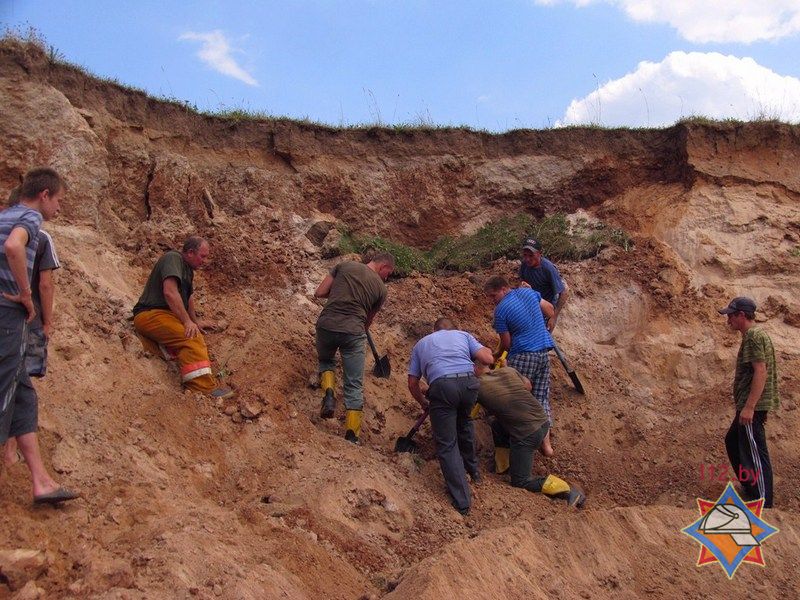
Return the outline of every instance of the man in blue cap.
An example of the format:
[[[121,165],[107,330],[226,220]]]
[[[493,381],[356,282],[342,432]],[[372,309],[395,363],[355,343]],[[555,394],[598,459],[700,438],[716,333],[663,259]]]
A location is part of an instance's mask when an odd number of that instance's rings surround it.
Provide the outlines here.
[[[565,307],[569,292],[568,287],[561,277],[557,267],[549,260],[542,255],[542,244],[534,238],[530,237],[523,242],[522,257],[519,273],[522,287],[529,287],[538,292],[542,298],[554,306],[554,315],[547,320],[546,324],[548,331],[552,332],[556,326],[560,312]]]
[[[717,311],[727,317],[727,323],[730,328],[741,333],[742,339],[737,357],[733,388],[734,401],[736,406],[736,414],[725,438],[726,450],[735,475],[739,479],[745,501],[764,498],[764,508],[773,507],[773,473],[766,440],[765,425],[769,411],[777,409],[779,405],[776,365],[774,348],[770,337],[762,328],[755,325],[756,303],[748,297],[736,297],[724,308]]]

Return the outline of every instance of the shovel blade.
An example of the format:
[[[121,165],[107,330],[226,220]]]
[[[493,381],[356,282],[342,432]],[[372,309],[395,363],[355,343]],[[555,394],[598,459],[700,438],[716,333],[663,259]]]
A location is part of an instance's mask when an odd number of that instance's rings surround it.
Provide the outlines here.
[[[585,395],[585,391],[582,384],[577,375],[574,371],[569,373],[570,379],[571,379],[576,390],[579,394]]]
[[[376,362],[372,372],[374,376],[381,378],[389,378],[391,373],[391,369],[388,355],[385,355]]]
[[[412,438],[407,436],[403,436],[396,440],[395,448],[395,452],[401,453],[406,452],[415,452],[419,449],[417,445]]]

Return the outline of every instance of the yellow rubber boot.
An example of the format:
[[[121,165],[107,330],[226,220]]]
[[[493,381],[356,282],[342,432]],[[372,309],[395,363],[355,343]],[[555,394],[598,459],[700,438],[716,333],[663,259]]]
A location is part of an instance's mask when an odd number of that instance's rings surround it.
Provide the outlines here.
[[[579,490],[572,487],[565,481],[553,475],[548,475],[542,485],[542,493],[554,498],[564,498],[569,506],[574,507],[581,508],[585,501],[585,495]]]
[[[334,394],[335,386],[335,372],[330,370],[320,373],[320,386],[323,391],[324,395],[321,406],[320,414],[321,418],[333,418],[335,410],[335,398]]]
[[[359,410],[347,410],[345,417],[345,426],[346,428],[345,439],[354,443],[358,443],[362,421],[363,411]]]
[[[495,474],[501,474],[505,473],[509,470],[510,464],[510,448],[496,447],[495,450]]]

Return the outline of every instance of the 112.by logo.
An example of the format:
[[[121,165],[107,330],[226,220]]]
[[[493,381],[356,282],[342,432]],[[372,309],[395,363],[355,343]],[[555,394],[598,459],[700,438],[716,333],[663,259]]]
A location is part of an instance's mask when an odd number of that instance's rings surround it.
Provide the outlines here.
[[[741,483],[746,483],[755,484],[758,480],[761,471],[754,469],[749,469],[739,464],[738,472],[734,472],[727,463],[716,464],[710,464],[700,463],[700,481],[714,481],[722,483],[727,482],[732,476]]]

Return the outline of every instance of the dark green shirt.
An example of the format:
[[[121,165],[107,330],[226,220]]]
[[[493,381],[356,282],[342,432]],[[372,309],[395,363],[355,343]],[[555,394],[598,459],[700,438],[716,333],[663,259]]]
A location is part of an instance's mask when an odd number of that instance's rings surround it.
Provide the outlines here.
[[[767,375],[765,385],[762,395],[755,407],[756,411],[766,411],[778,408],[779,401],[775,355],[772,342],[768,334],[758,327],[751,327],[743,336],[741,345],[738,353],[733,388],[734,399],[738,410],[744,407],[751,389],[754,371],[752,363],[757,362],[762,362],[766,363]]]
[[[364,264],[356,261],[345,261],[335,266],[329,274],[334,278],[327,302],[318,319],[316,326],[329,331],[352,334],[364,334],[367,315],[380,309],[387,296],[386,286],[377,273]]]
[[[143,292],[139,300],[133,309],[134,315],[146,310],[157,309],[171,310],[163,294],[163,283],[166,278],[173,277],[177,279],[179,290],[184,306],[188,312],[189,300],[193,292],[193,269],[184,261],[180,252],[176,251],[169,251],[160,258],[154,267],[147,281]]]
[[[528,437],[540,429],[548,420],[546,413],[541,405],[531,392],[526,389],[522,376],[514,369],[510,367],[504,367],[488,372],[480,377],[480,386],[477,400],[489,413],[494,415],[508,432],[512,441],[520,441]]]

